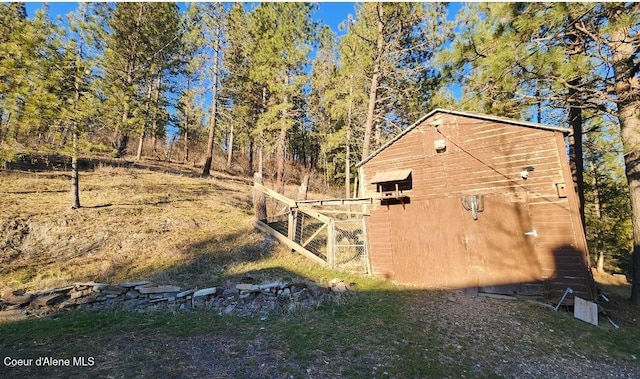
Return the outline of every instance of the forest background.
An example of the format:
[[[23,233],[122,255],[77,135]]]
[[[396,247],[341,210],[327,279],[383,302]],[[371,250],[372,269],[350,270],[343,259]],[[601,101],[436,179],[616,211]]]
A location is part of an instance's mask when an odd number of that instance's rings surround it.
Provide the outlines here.
[[[227,170],[272,177],[278,190],[312,172],[325,187],[339,187],[346,198],[352,196],[357,185],[354,173],[356,163],[435,107],[478,112],[570,128],[573,132],[567,144],[594,266],[600,271],[623,272],[633,279],[632,302],[640,304],[640,36],[640,3],[630,3],[206,3],[83,3],[47,4],[0,3],[0,166],[36,151],[70,155],[72,159],[72,208],[80,208],[78,160],[96,154],[179,161],[202,168],[202,176],[209,176],[214,158],[222,161]]]

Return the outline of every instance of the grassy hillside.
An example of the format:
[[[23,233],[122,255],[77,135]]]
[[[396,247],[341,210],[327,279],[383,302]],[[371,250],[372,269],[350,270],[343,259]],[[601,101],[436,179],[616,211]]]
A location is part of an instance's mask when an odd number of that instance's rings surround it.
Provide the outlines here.
[[[267,319],[227,316],[205,311],[135,313],[123,311],[65,312],[43,319],[0,322],[0,377],[126,377],[315,378],[338,377],[368,378],[493,377],[609,377],[634,378],[640,370],[640,312],[627,304],[628,284],[615,278],[602,277],[612,301],[603,305],[621,329],[614,329],[603,316],[597,328],[574,319],[570,314],[522,300],[510,301],[480,297],[474,298],[455,292],[417,290],[362,276],[325,269],[285,249],[251,227],[250,180],[217,172],[211,178],[201,179],[194,170],[181,166],[146,162],[134,167],[97,166],[95,170],[81,173],[82,210],[70,211],[68,171],[0,171],[0,289],[35,290],[65,285],[77,281],[115,282],[141,280],[200,288],[251,275],[257,282],[309,280],[324,284],[337,277],[355,283],[355,291],[316,308],[272,315]],[[54,367],[9,367],[3,362],[7,359],[50,357],[58,359],[85,358],[86,366]]]

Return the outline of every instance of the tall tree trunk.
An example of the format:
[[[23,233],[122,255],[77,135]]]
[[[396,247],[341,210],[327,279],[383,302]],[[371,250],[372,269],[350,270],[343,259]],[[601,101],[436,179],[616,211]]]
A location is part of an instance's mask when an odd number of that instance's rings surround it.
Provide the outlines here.
[[[289,113],[286,109],[282,111],[281,125],[276,150],[276,189],[280,194],[284,194],[285,181],[284,178],[285,171],[286,149],[287,126],[286,122],[289,116]],[[283,81],[285,87],[289,86],[289,75],[285,74]],[[289,96],[285,93],[283,100],[283,105],[289,105]]]
[[[135,161],[136,159],[137,161],[141,160],[142,153],[144,142],[145,131],[143,130],[140,134],[137,150]]]
[[[376,54],[374,65],[373,74],[371,80],[371,85],[369,91],[369,99],[366,119],[362,155],[362,159],[366,158],[370,152],[371,136],[375,119],[375,110],[377,99],[377,95],[382,61],[381,63],[384,44],[383,30],[384,26],[382,19],[383,15],[383,7],[382,3],[377,3],[377,14],[378,12],[377,25]]]
[[[583,146],[583,123],[582,110],[574,101],[570,101],[569,112],[569,122],[573,131],[573,132],[570,138],[569,149],[569,157],[573,180],[578,195],[581,220],[584,227],[585,223],[585,216],[584,171]],[[571,94],[569,99],[572,99]]]
[[[264,160],[264,133],[261,129],[259,136],[258,153],[258,171],[262,177],[263,176]],[[267,98],[266,87],[262,87],[262,112],[266,112]]]
[[[139,142],[136,156],[136,160],[141,160],[142,153],[145,133],[146,131],[144,126],[140,134]],[[153,85],[152,83],[149,83],[147,96],[147,100],[146,109],[148,115],[151,104],[150,106],[151,101]]]
[[[619,28],[611,31],[611,42],[612,58],[615,80],[615,88],[618,101],[617,106],[621,135],[624,151],[625,172],[628,183],[631,205],[634,247],[632,261],[633,270],[631,302],[636,306],[640,306],[640,95],[637,88],[633,88],[633,79],[640,69],[634,62],[634,56],[636,52],[636,42],[629,36],[630,32],[627,28]]]
[[[63,125],[63,129],[61,133],[61,138],[59,146],[62,147],[66,146],[67,142],[67,138],[68,130],[69,129],[67,125]]]
[[[568,92],[568,102],[569,106],[568,113],[568,121],[573,132],[570,138],[569,153],[569,157],[573,180],[578,196],[581,221],[584,228],[585,222],[585,205],[584,182],[583,138],[583,119],[580,95],[576,89],[580,87],[582,77],[577,77],[569,81]],[[568,33],[569,43],[567,47],[568,55],[573,56],[579,55],[584,53],[584,48],[583,43],[576,33]],[[572,18],[569,22],[573,23]]]
[[[74,82],[75,95],[74,93],[72,132],[72,163],[71,186],[71,209],[78,209],[81,207],[79,193],[79,171],[78,164],[79,148],[78,143],[79,135],[78,120],[77,122],[78,115],[78,111],[77,109],[80,98],[80,80],[77,73]],[[79,54],[76,59],[76,66],[79,62]]]
[[[258,147],[258,173],[260,173],[260,175],[263,175],[264,163],[264,148],[263,144],[264,138],[264,134],[261,130],[260,135],[260,139]]]
[[[152,144],[152,154],[157,157],[157,138],[155,134],[153,134],[152,137],[151,146]]]
[[[347,116],[346,134],[345,149],[346,150],[345,155],[345,198],[350,198],[350,183],[351,179],[350,166],[350,150],[351,128],[352,121],[353,99],[352,100],[353,92],[353,75],[350,75],[349,100]]]
[[[227,171],[231,169],[233,151],[234,135],[234,129],[233,124],[231,124],[229,133],[228,138],[228,148],[227,161],[227,165],[226,163]]]
[[[634,305],[640,306],[640,102],[636,100],[635,104],[619,104],[619,115],[621,130],[621,135],[624,147],[624,151],[625,171],[628,183],[631,203],[634,247],[632,260],[633,266],[633,283],[631,300]]]
[[[123,132],[120,137],[118,141],[117,156],[118,158],[123,156],[126,152],[128,147],[129,137],[128,132]]]
[[[116,124],[115,132],[113,137],[117,151],[116,152],[116,157],[121,157],[126,151],[128,143],[129,138],[128,133],[126,126],[128,120],[129,110],[129,97],[130,96],[126,95],[124,101],[124,107],[121,119],[121,128]],[[133,75],[132,73],[133,69],[130,62],[128,68],[126,82],[126,87],[128,88],[132,85],[133,81]]]
[[[593,177],[592,179],[593,197],[595,216],[601,225],[602,217],[602,209],[601,205],[600,196],[598,176],[599,174],[597,169],[593,162],[590,162],[589,165],[590,165]],[[595,250],[596,264],[596,270],[601,273],[605,272],[604,271],[604,254],[602,241],[602,237],[599,230],[596,229],[595,234],[593,237],[596,242]]]
[[[287,131],[283,125],[280,130],[277,144],[276,157],[276,189],[280,194],[284,194],[284,181],[285,161],[286,139]]]
[[[19,142],[19,137],[20,123],[17,119],[16,122],[13,123],[13,140],[17,142]]]
[[[350,184],[351,180],[350,165],[350,135],[351,131],[348,125],[346,132],[346,141],[345,164],[345,198],[350,198]]]
[[[158,120],[157,113],[158,115],[159,96],[162,73],[156,79],[156,84],[154,90],[153,108],[152,117],[151,133],[152,141],[152,154],[157,157],[157,146],[158,124]]]
[[[251,175],[254,171],[254,147],[255,143],[253,137],[250,137],[249,147],[248,158],[248,162],[247,166],[248,172],[247,170],[247,175]]]
[[[188,97],[188,103],[184,103],[184,124],[183,128],[184,132],[184,154],[183,159],[184,163],[187,163],[189,158],[189,133],[190,125],[191,107],[190,100]],[[187,75],[186,89],[187,93],[190,93],[190,77],[191,76]]]
[[[77,124],[74,120],[73,143],[72,166],[71,185],[72,209],[78,209],[82,206],[80,204],[79,189],[79,176],[78,157],[79,153],[78,148],[78,140],[79,136]]]
[[[183,159],[183,163],[187,163],[189,158],[189,133],[188,120],[186,120],[185,123],[186,124],[184,130],[184,144]]]
[[[210,112],[209,129],[209,133],[207,147],[207,154],[202,173],[203,177],[209,176],[212,164],[213,158],[214,141],[216,124],[219,77],[219,71],[220,27],[216,29],[216,38],[214,42],[213,61],[213,77],[212,102]]]
[[[3,137],[1,141],[0,142],[6,140],[10,140],[11,136],[10,135],[11,130],[11,126],[10,122],[12,117],[12,112],[8,110],[7,115],[5,122],[6,127],[5,128],[5,133],[3,133]]]
[[[280,133],[278,137],[278,143],[276,147],[276,189],[279,193],[284,194],[284,172],[287,150],[287,121],[289,117],[289,111],[285,108],[282,112],[282,119],[280,122]],[[289,104],[289,95],[285,93],[282,103],[285,106]],[[285,74],[283,78],[284,85],[286,88],[289,84],[289,75]]]

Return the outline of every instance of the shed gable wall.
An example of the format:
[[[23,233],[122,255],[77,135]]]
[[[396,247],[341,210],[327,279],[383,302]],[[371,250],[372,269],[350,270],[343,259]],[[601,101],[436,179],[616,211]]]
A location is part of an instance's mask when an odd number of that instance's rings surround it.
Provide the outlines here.
[[[533,281],[554,278],[553,285],[559,288],[573,281],[573,287],[587,287],[584,270],[588,265],[583,230],[577,213],[576,200],[568,167],[562,134],[555,131],[526,127],[450,114],[437,114],[424,121],[364,164],[362,169],[363,196],[376,196],[376,186],[369,182],[376,172],[405,169],[412,169],[413,188],[406,192],[410,199],[410,204],[386,206],[373,205],[367,227],[374,273],[400,281],[432,287],[459,287],[473,284],[472,261],[485,258],[473,256],[468,243],[469,238],[482,238],[482,230],[473,231],[480,223],[469,223],[470,213],[462,208],[461,196],[476,194],[492,197],[496,207],[503,209],[526,209],[526,215],[505,215],[505,219],[521,220],[516,228],[519,233],[534,231],[538,234],[524,242],[530,244],[535,263],[531,264],[529,257],[523,257],[522,269],[530,273],[514,275]],[[434,144],[437,139],[445,140],[446,148],[445,152],[437,152]],[[456,271],[457,279],[434,274],[443,270]],[[567,197],[559,197],[557,185],[563,183],[567,186]],[[521,176],[522,169],[533,167],[526,181]],[[408,270],[413,259],[413,271]],[[499,220],[500,214],[490,216]]]

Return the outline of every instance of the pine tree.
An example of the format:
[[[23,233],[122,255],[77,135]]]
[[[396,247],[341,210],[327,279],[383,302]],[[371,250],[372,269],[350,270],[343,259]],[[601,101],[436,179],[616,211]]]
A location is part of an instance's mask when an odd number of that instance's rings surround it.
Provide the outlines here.
[[[52,37],[56,35],[57,30],[49,18],[47,6],[38,11],[33,19],[27,20],[23,4],[0,5],[0,14],[2,18],[2,28],[7,33],[0,37],[0,142],[7,140],[12,143],[25,144],[35,143],[30,137],[34,135],[40,136],[46,134],[53,122],[57,106],[55,93],[58,82],[55,77],[56,71],[55,66],[58,62],[60,54],[57,50],[58,40]],[[39,144],[41,139],[37,138],[35,144]]]
[[[311,120],[311,138],[317,142],[319,151],[317,155],[321,155],[325,168],[325,173],[331,172],[327,168],[328,156],[344,155],[340,148],[342,139],[338,134],[344,134],[342,124],[334,107],[343,103],[345,96],[339,89],[338,64],[338,45],[336,37],[329,27],[325,26],[320,30],[317,49],[310,80],[311,88],[309,95],[309,116]]]
[[[361,71],[360,75],[354,75],[356,82],[366,78],[368,97],[363,139],[362,158],[370,154],[372,137],[374,141],[374,148],[380,146],[385,135],[393,135],[408,125],[428,108],[432,97],[439,84],[438,74],[431,64],[435,53],[442,48],[450,33],[450,25],[445,21],[446,11],[444,4],[434,3],[425,4],[415,3],[363,3],[357,7],[355,22],[350,29],[342,44],[353,43],[352,52],[359,62]]]
[[[108,106],[112,107],[110,114],[119,114],[118,119],[110,120],[114,127],[114,145],[119,156],[125,153],[130,136],[135,132],[141,133],[145,127],[145,120],[140,116],[144,101],[149,101],[147,83],[157,77],[175,61],[176,50],[179,46],[180,38],[180,20],[177,5],[170,3],[117,3],[113,9],[104,5],[102,12],[104,17],[106,46],[103,62],[105,73],[104,91],[109,98]]]
[[[222,58],[224,43],[226,15],[226,11],[222,3],[210,3],[205,8],[203,14],[203,19],[205,28],[205,32],[208,36],[209,45],[208,49],[210,52],[209,67],[211,87],[211,92],[209,118],[209,130],[205,162],[203,167],[202,176],[209,176],[213,159],[214,149],[214,141],[218,116],[219,118],[219,99],[222,70]]]
[[[68,16],[70,35],[65,47],[65,56],[63,61],[64,77],[62,78],[63,88],[61,103],[64,104],[60,117],[63,124],[69,125],[72,135],[72,142],[71,209],[77,209],[81,207],[80,196],[78,160],[81,152],[79,144],[82,134],[90,131],[92,123],[96,116],[97,100],[93,86],[92,73],[95,62],[87,56],[88,48],[87,35],[90,31],[91,26],[88,19],[88,9],[86,5],[80,5],[79,11]]]
[[[235,142],[244,141],[247,146],[248,156],[246,171],[247,175],[253,175],[255,170],[254,163],[254,156],[257,152],[259,162],[257,171],[262,173],[262,148],[260,134],[257,130],[257,123],[260,113],[264,112],[263,87],[251,78],[252,62],[252,54],[255,49],[256,40],[250,34],[248,17],[242,4],[236,3],[231,7],[227,20],[227,38],[225,52],[223,56],[223,65],[225,69],[221,78],[221,94],[222,102],[227,110],[230,122],[235,132],[234,142],[228,143],[229,153],[233,155],[233,146]]]
[[[631,268],[630,261],[633,244],[633,231],[632,227],[630,201],[621,157],[622,147],[618,126],[603,117],[591,118],[589,124],[597,124],[597,127],[589,127],[590,131],[585,142],[585,159],[587,163],[585,169],[585,209],[587,238],[595,266],[600,273],[606,269],[610,272],[629,272]]]
[[[263,90],[265,110],[259,117],[258,126],[262,131],[278,133],[275,139],[276,155],[276,189],[283,193],[288,132],[294,125],[301,109],[296,108],[295,98],[302,94],[302,85],[304,81],[304,70],[315,33],[315,27],[311,20],[310,14],[312,5],[307,3],[262,3],[249,13],[249,36],[254,42],[253,49],[250,53],[252,68],[249,73],[249,79],[261,85]]]

